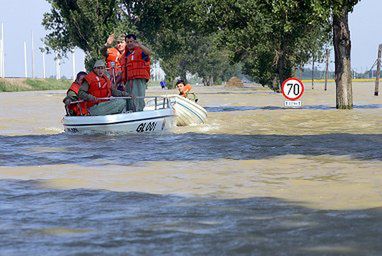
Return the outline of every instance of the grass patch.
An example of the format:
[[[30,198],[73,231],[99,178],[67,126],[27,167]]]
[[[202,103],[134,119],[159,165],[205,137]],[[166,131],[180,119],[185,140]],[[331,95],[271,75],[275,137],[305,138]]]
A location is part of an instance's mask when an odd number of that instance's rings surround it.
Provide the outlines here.
[[[11,78],[6,78],[4,79],[0,79],[0,92],[8,92],[21,91],[30,90],[31,88],[30,86],[25,83],[25,79]]]
[[[8,86],[7,85],[4,81],[0,81],[0,91],[3,92],[8,92],[9,90]]]
[[[34,90],[65,90],[69,88],[71,84],[71,81],[67,80],[46,79],[27,79],[26,82],[26,84],[33,88],[31,89]]]
[[[7,92],[28,91],[51,90],[66,90],[70,87],[71,81],[69,80],[44,79],[35,79],[15,78],[5,78],[0,80],[0,92]]]

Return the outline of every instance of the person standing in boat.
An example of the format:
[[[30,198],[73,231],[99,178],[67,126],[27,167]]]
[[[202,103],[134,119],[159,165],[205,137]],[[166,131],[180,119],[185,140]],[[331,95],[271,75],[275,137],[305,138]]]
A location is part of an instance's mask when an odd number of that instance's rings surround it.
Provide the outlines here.
[[[164,80],[160,82],[160,85],[163,90],[166,89],[167,85],[166,80],[165,82]]]
[[[179,94],[179,95],[184,97],[195,102],[199,101],[195,93],[191,91],[192,89],[191,85],[184,82],[184,80],[180,79],[176,82],[176,87],[178,88]]]
[[[119,99],[107,100],[101,98],[107,98],[111,96],[119,97],[126,96],[126,93],[111,87],[111,82],[107,76],[105,70],[106,66],[104,60],[97,60],[93,67],[93,71],[86,75],[78,93],[80,99],[86,101],[86,104],[89,114],[95,116],[112,114],[121,113],[125,108],[127,102],[123,99]]]
[[[127,80],[125,85],[127,93],[134,99],[129,100],[129,109],[132,109],[134,111],[143,111],[145,104],[144,100],[147,83],[150,78],[150,59],[151,51],[145,46],[136,40],[136,35],[132,34],[128,34],[125,39],[127,44],[126,61],[126,67],[125,72]]]
[[[122,72],[125,67],[125,62],[126,45],[125,36],[121,35],[117,37],[115,47],[111,47],[114,41],[114,34],[112,33],[108,38],[105,44],[101,49],[101,53],[105,58],[106,63],[106,67],[110,75],[110,79],[117,89],[124,91],[125,90],[124,85],[125,82],[123,78],[123,72]]]
[[[67,92],[67,94],[63,101],[68,114],[72,116],[86,115],[87,114],[87,110],[85,104],[80,103],[76,104],[70,104],[73,102],[79,101],[78,95],[80,87],[83,82],[84,79],[87,74],[86,72],[81,71],[76,75],[76,79],[75,80],[70,87]]]

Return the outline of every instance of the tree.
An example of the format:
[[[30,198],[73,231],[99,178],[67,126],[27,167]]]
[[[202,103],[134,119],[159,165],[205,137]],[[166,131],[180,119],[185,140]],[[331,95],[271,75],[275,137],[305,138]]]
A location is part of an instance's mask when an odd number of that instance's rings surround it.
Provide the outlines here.
[[[143,0],[139,1],[121,0],[99,0],[91,5],[85,0],[46,0],[53,5],[51,12],[44,15],[43,25],[52,32],[46,36],[46,44],[54,50],[67,50],[77,46],[84,50],[87,55],[87,60],[99,57],[99,48],[109,33],[116,30],[137,32],[140,37],[146,39],[155,51],[156,57],[163,60],[162,65],[169,77],[184,76],[188,70],[204,76],[206,81],[217,78],[234,63],[242,63],[242,70],[263,84],[272,86],[275,80],[278,84],[292,75],[293,68],[308,62],[313,57],[317,58],[328,43],[332,28],[336,64],[336,90],[337,108],[352,109],[351,73],[350,58],[351,43],[348,22],[348,14],[360,0],[248,0]]]
[[[337,3],[333,11],[333,42],[335,53],[335,69],[336,91],[336,109],[350,109],[353,107],[352,88],[351,61],[350,57],[351,51],[351,47],[350,32],[348,22],[348,13],[358,1],[342,1],[342,3]]]
[[[74,47],[79,47],[86,53],[86,65],[89,70],[96,59],[101,58],[100,49],[106,39],[111,32],[117,33],[125,30],[128,24],[121,22],[122,17],[117,0],[99,0],[90,4],[88,0],[47,0],[52,7],[49,13],[45,13],[43,19],[42,23],[49,32],[43,40],[47,46],[47,51],[51,50],[59,52],[65,56],[68,51],[70,52]]]
[[[216,32],[208,33],[204,33],[198,27],[198,23],[194,21],[190,14],[195,7],[193,1],[165,0],[143,0],[135,3],[125,0],[123,8],[130,23],[134,25],[141,32],[151,45],[157,57],[161,59],[161,64],[170,83],[177,76],[185,78],[187,72],[199,75],[203,80],[205,85],[209,85],[218,80],[225,78],[224,72],[231,69],[232,65],[229,61],[229,53],[227,49],[218,48],[216,42]]]
[[[352,90],[352,82],[351,61],[350,57],[351,51],[351,45],[350,32],[348,22],[348,13],[352,11],[354,7],[360,0],[338,0],[334,1],[330,0],[316,0],[315,5],[318,15],[329,17],[332,19],[333,37],[333,43],[335,55],[335,70],[336,92],[336,109],[352,109],[353,105]]]
[[[305,1],[295,0],[276,1],[270,0],[265,1],[261,0],[244,1],[224,0],[220,1],[208,0],[194,0],[196,8],[196,17],[191,17],[200,23],[199,26],[210,32],[219,30],[221,37],[220,44],[227,47],[233,52],[234,62],[244,62],[243,70],[263,84],[272,85],[275,80],[278,85],[292,74],[292,68],[305,63],[311,58],[312,54],[317,55],[317,51],[322,51],[323,45],[328,43],[329,37],[321,34],[328,34],[330,26],[328,21],[314,14],[312,0]]]

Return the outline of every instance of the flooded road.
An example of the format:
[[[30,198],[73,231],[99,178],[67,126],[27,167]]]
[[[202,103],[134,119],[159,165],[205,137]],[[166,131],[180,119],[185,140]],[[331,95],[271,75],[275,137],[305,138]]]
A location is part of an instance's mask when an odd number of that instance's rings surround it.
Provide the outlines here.
[[[335,109],[335,88],[332,84],[325,93],[322,85],[316,85],[313,91],[308,84],[302,100],[303,109],[283,109],[283,96],[260,87],[252,87],[237,89],[218,87],[195,87],[202,105],[208,110],[207,125],[179,127],[172,134],[111,136],[97,135],[75,136],[64,134],[61,119],[64,114],[62,100],[65,91],[0,93],[0,255],[234,255],[381,255],[382,233],[382,97],[373,96],[374,83],[353,83],[355,108],[351,111]],[[163,94],[162,90],[149,88],[149,95]]]

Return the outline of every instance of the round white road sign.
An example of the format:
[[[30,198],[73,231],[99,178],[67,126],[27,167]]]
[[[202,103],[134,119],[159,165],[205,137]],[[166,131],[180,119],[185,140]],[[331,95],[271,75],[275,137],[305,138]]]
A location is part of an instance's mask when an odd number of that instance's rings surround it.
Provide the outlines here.
[[[281,91],[284,97],[289,100],[294,101],[298,99],[303,95],[304,91],[304,86],[302,82],[299,79],[295,78],[289,78],[283,82],[281,87]]]

